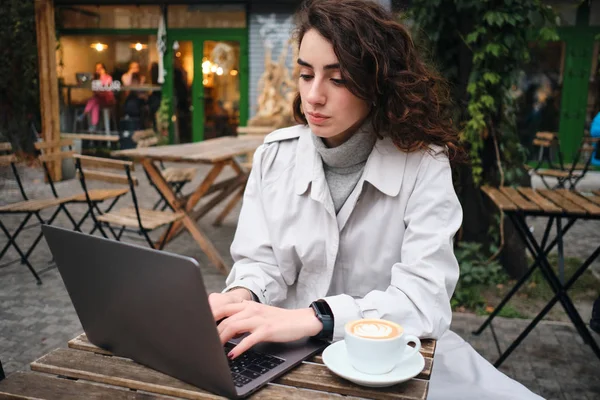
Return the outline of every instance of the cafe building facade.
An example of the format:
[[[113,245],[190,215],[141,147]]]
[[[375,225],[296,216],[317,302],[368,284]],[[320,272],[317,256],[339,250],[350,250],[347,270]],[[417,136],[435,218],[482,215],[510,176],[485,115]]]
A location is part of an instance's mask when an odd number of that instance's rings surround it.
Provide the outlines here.
[[[292,16],[300,1],[295,0],[273,1],[175,1],[171,2],[144,0],[137,1],[37,0],[36,6],[43,136],[56,139],[60,133],[79,133],[116,134],[127,122],[141,128],[154,128],[158,130],[157,118],[168,121],[168,140],[172,143],[193,142],[215,137],[235,134],[237,126],[244,126],[256,110],[259,80],[264,70],[266,49],[274,59],[287,47],[293,26]],[[288,64],[294,52],[288,51]]]
[[[36,0],[36,11],[42,116],[42,134],[47,139],[57,139],[61,133],[82,133],[90,131],[115,134],[122,128],[132,93],[143,99],[145,104],[139,116],[132,118],[139,127],[161,130],[156,121],[158,114],[168,125],[165,135],[170,143],[184,143],[233,134],[256,113],[262,75],[265,70],[266,55],[275,61],[284,51],[290,67],[294,61],[289,39],[293,26],[293,14],[300,0],[222,0],[218,1],[186,0],[169,2],[153,0],[124,1],[104,0]],[[525,68],[516,91],[520,104],[518,132],[525,147],[531,146],[531,135],[540,130],[558,132],[565,158],[569,159],[577,149],[584,131],[600,107],[600,77],[598,65],[600,36],[600,1],[547,0],[559,13],[559,41],[550,43],[531,43],[531,64]],[[106,104],[88,104],[98,90],[110,90],[115,96]],[[96,68],[101,63],[110,79],[93,90],[91,82],[97,74]],[[410,7],[410,1],[379,0],[386,6],[395,10]],[[130,82],[132,68],[138,78],[134,85]],[[94,111],[99,117],[92,121]]]

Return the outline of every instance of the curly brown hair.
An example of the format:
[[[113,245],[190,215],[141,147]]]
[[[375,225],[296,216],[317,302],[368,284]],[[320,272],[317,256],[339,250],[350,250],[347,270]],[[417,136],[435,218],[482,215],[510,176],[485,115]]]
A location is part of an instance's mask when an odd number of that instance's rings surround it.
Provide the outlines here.
[[[373,105],[370,116],[373,129],[379,138],[389,135],[398,148],[404,151],[428,150],[430,145],[439,145],[446,149],[449,158],[456,161],[463,158],[464,154],[450,115],[451,105],[447,83],[421,59],[407,29],[394,19],[393,15],[374,1],[356,0],[307,0],[296,14],[296,36],[299,46],[306,32],[313,29],[330,42],[339,61],[342,78],[346,80],[346,86],[351,93]],[[298,123],[307,125],[307,120],[301,109],[301,100],[299,92],[295,98],[293,106],[294,117]]]

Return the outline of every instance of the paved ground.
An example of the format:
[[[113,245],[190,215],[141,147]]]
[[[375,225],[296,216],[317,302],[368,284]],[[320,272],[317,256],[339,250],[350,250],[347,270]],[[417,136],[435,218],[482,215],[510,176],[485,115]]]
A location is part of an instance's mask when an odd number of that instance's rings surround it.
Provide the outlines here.
[[[64,347],[69,339],[83,331],[56,269],[51,269],[42,274],[44,285],[38,286],[25,266],[17,264],[0,269],[0,358],[7,374],[27,368],[30,362],[57,347]],[[502,367],[503,371],[547,399],[597,399],[600,395],[600,362],[583,342],[570,324],[542,322]],[[455,314],[452,328],[470,343],[488,360],[495,360],[498,354],[489,329],[477,338],[470,333],[483,321],[482,317],[466,314]],[[166,250],[195,257],[202,265],[206,288],[208,292],[218,291],[223,287],[224,277],[211,267],[198,247],[188,235],[182,235],[167,246]],[[575,225],[571,233],[570,238],[584,238],[588,240],[566,240],[566,255],[582,257],[590,252],[600,239],[600,222]],[[210,222],[219,212],[215,210],[201,221],[201,225],[224,257],[227,262],[231,262],[228,250],[234,231],[239,208],[218,228],[211,227]],[[504,349],[517,336],[528,322],[521,320],[498,319],[494,326]],[[26,169],[27,191],[35,198],[51,195],[38,173]],[[4,180],[0,170],[0,204],[18,200],[19,195],[14,181]],[[38,270],[43,270],[50,258],[48,247],[42,242],[31,259]],[[144,176],[139,175],[141,182],[140,192],[143,203],[150,206],[157,196],[147,184]],[[79,189],[78,182],[68,181],[59,184],[58,191],[65,195]],[[24,232],[19,239],[19,243],[29,243],[38,232],[38,227]],[[11,229],[15,229],[19,218],[2,216],[2,221]],[[72,214],[81,215],[84,207],[71,206]],[[541,230],[543,221],[531,221],[537,233]],[[589,309],[580,309],[583,318],[589,320]],[[69,227],[66,217],[58,220],[58,225]],[[2,262],[16,257],[16,253],[11,250]],[[0,240],[0,248],[5,242],[3,236]]]

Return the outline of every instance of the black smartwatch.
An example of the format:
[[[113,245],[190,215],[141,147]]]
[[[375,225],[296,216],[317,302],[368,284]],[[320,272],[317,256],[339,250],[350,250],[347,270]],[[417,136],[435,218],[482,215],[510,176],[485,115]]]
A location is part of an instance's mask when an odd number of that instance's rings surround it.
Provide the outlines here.
[[[323,327],[320,333],[312,337],[319,339],[332,340],[333,336],[334,328],[334,317],[332,312],[327,302],[323,300],[318,300],[313,302],[310,306],[313,310],[318,320],[322,323]]]

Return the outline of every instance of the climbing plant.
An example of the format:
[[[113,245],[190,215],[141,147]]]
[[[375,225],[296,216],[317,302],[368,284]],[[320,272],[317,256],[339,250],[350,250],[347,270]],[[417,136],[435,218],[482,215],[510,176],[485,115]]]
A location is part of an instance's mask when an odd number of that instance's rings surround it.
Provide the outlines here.
[[[458,103],[466,106],[461,125],[461,138],[469,150],[473,181],[478,186],[484,183],[498,184],[502,171],[498,169],[489,174],[485,169],[486,165],[497,167],[499,163],[483,160],[485,143],[489,138],[498,148],[503,169],[509,173],[503,178],[513,182],[519,173],[509,169],[522,165],[524,155],[516,138],[514,91],[522,66],[529,61],[529,41],[553,41],[559,39],[553,24],[556,16],[551,6],[545,5],[539,0],[414,0],[410,12],[419,32],[426,35],[434,51],[434,56],[447,79],[456,86],[466,85],[466,90],[456,92]],[[460,60],[461,56],[467,56],[471,60]],[[460,82],[462,77],[468,77],[466,82]],[[461,54],[461,48],[466,54]]]
[[[0,9],[0,56],[0,64],[0,141],[10,140],[17,148],[28,149],[28,145],[32,145],[31,128],[31,123],[39,120],[39,94],[37,60],[37,51],[34,0],[4,0]]]
[[[452,86],[458,124],[462,141],[470,156],[470,165],[460,168],[455,184],[462,202],[464,211],[464,221],[461,234],[464,241],[486,241],[488,251],[493,254],[494,237],[505,238],[502,221],[495,229],[501,235],[490,234],[489,229],[496,219],[485,205],[479,187],[483,184],[498,186],[518,183],[528,179],[523,167],[526,156],[517,136],[515,90],[522,68],[529,60],[529,42],[559,40],[555,29],[556,15],[553,9],[539,0],[413,0],[407,17],[412,21],[416,40],[429,50],[431,58]],[[520,253],[524,261],[524,254],[521,248]]]

